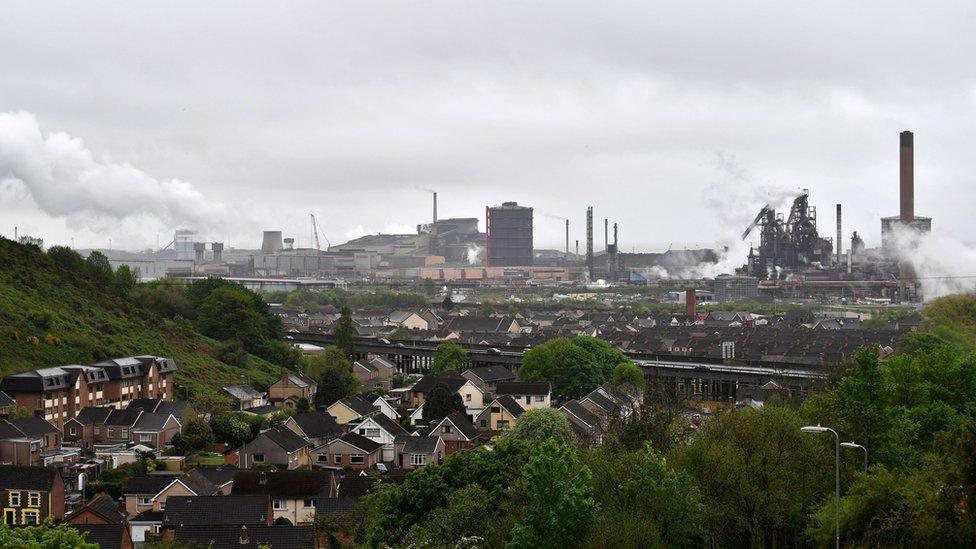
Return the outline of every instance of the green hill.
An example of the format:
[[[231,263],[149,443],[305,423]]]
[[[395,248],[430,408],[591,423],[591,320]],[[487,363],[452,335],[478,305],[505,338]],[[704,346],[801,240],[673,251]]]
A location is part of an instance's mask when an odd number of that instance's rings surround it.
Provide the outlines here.
[[[268,385],[277,378],[280,367],[252,355],[247,355],[244,367],[228,365],[216,358],[219,343],[198,333],[190,322],[181,318],[169,319],[156,314],[107,283],[99,283],[64,268],[38,249],[0,238],[0,376],[35,368],[75,363],[83,364],[114,357],[147,354],[171,357],[177,362],[178,397],[184,397],[182,391],[189,389],[191,397],[223,385],[250,381],[256,385]]]

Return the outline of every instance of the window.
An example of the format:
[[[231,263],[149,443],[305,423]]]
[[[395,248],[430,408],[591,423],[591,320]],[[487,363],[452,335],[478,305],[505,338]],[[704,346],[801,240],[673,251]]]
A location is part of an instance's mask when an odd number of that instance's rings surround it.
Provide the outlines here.
[[[540,395],[535,397],[535,402],[539,403],[544,402],[545,398],[545,397]]]
[[[265,455],[263,454],[254,454],[253,457],[253,462],[258,463],[263,463],[265,460]]]
[[[328,455],[324,453],[323,454],[319,454],[317,457],[317,461],[327,463],[328,461]]]
[[[36,510],[26,510],[26,508],[23,512],[23,524],[30,525],[34,525],[39,524],[40,513]]]
[[[314,499],[305,499],[303,503],[305,507],[309,507],[313,508],[315,507],[315,503]]]
[[[36,508],[41,506],[41,496],[40,492],[28,492],[28,506]]]
[[[468,394],[465,394],[465,401],[467,402],[471,402],[472,400],[472,396],[469,392]]]
[[[350,463],[355,464],[360,464],[364,463],[364,455],[362,454],[354,454],[350,455]]]
[[[359,431],[362,436],[366,436],[368,438],[378,438],[380,435],[380,429],[376,428],[361,428]]]
[[[507,428],[509,424],[509,420],[499,420],[497,423],[497,429],[502,430]]]
[[[145,506],[153,505],[152,504],[152,498],[150,497],[139,497],[138,500],[138,505]]]
[[[339,464],[341,464],[343,460],[343,456],[340,454],[335,454],[334,457],[334,463]]]
[[[421,466],[426,464],[426,455],[422,454],[411,454],[411,464],[414,466]]]
[[[18,491],[10,491],[8,496],[9,506],[19,507],[21,504],[21,493]]]
[[[273,501],[273,509],[276,510],[285,510],[287,509],[286,500],[276,499],[274,500]]]
[[[72,436],[76,436],[76,428],[74,427],[70,427],[69,430],[69,434]]]
[[[491,413],[500,413],[500,407],[496,406],[492,406],[491,409]]]
[[[488,420],[484,419],[481,419],[480,421],[480,425],[482,428],[486,428],[488,425]]]
[[[139,436],[139,440],[142,442],[151,442],[153,437],[149,434],[142,434],[140,435]]]
[[[38,445],[35,441],[35,443],[31,443],[30,448],[31,452],[34,452],[38,450]]]
[[[127,438],[128,436],[128,428],[123,427],[121,430],[121,435],[123,438]]]
[[[450,434],[452,431],[452,426],[450,425],[444,425],[442,428],[443,433],[448,434]]]
[[[6,509],[4,512],[4,523],[8,525],[12,525],[16,523],[16,511],[12,509]]]
[[[94,429],[94,434],[96,435],[100,435],[101,433],[101,427],[99,426],[95,426]]]

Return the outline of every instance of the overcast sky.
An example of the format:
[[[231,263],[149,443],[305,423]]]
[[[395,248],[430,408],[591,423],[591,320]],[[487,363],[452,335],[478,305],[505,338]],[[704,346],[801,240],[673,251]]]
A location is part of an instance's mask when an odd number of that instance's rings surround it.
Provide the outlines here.
[[[428,187],[439,191],[439,216],[483,217],[485,204],[513,200],[536,207],[536,246],[563,246],[562,221],[542,214],[571,218],[574,239],[582,239],[585,208],[620,224],[622,249],[713,243],[741,231],[769,196],[807,187],[821,214],[822,232],[834,235],[834,203],[845,206],[845,241],[855,229],[871,244],[879,242],[879,217],[898,214],[898,131],[916,131],[916,212],[933,217],[934,230],[973,241],[976,169],[976,10],[972,2],[672,2],[460,2],[166,2],[4,2],[0,28],[0,163],[0,234],[10,235],[15,225],[52,243],[75,239],[77,246],[143,247],[170,241],[174,228],[192,225],[206,240],[224,240],[236,247],[258,246],[262,229],[280,229],[303,245],[309,241],[308,214],[313,212],[333,244],[365,232],[407,230],[430,219]]]

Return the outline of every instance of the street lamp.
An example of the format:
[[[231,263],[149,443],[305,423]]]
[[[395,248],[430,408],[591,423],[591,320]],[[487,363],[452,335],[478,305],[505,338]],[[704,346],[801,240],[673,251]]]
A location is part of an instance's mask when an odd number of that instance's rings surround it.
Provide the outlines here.
[[[868,451],[866,447],[862,445],[851,442],[843,442],[839,444],[841,447],[849,449],[861,449],[864,454],[864,468],[866,474],[868,470]]]
[[[832,433],[835,439],[835,541],[837,549],[840,549],[840,446],[841,446],[838,433],[829,427],[815,426],[807,426],[801,427],[801,431],[805,433],[817,434]]]

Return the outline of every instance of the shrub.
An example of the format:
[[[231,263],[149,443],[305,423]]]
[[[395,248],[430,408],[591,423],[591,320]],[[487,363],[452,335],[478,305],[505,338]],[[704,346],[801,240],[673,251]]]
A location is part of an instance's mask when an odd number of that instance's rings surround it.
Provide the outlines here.
[[[35,347],[40,345],[40,340],[37,336],[32,335],[28,336],[27,336],[26,340],[30,345],[35,346]]]

